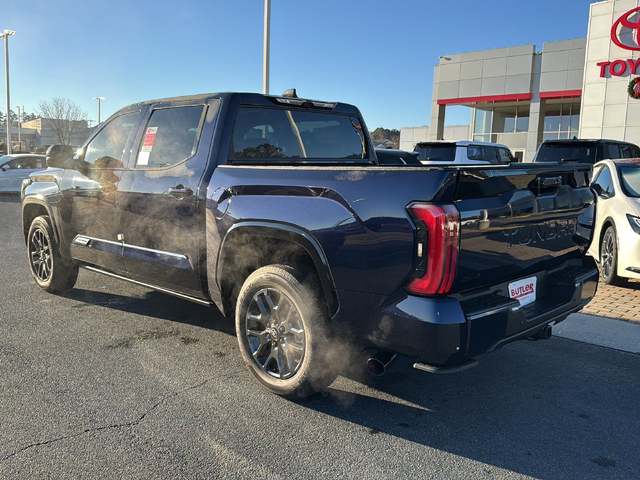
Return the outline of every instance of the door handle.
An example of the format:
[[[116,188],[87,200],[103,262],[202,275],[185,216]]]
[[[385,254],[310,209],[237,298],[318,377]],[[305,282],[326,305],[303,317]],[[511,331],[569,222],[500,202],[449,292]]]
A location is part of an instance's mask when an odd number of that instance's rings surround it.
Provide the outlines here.
[[[170,187],[168,190],[168,195],[178,199],[182,199],[193,195],[193,190],[189,188],[184,188]]]

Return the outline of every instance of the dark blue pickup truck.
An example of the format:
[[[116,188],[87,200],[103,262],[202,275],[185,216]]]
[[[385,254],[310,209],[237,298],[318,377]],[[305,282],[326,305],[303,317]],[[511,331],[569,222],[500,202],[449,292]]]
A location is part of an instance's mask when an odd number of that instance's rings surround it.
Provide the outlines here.
[[[528,164],[453,167],[379,163],[360,111],[351,105],[298,98],[293,92],[278,97],[240,93],[222,93],[148,101],[123,108],[103,123],[75,155],[68,146],[51,146],[47,159],[49,169],[32,174],[22,185],[23,226],[32,275],[42,289],[57,294],[73,288],[80,267],[218,308],[226,315],[234,314],[241,355],[251,373],[269,391],[292,398],[309,395],[326,387],[337,376],[346,345],[373,352],[369,367],[378,374],[397,353],[415,359],[415,368],[435,373],[458,372],[476,364],[476,357],[516,340],[549,338],[552,324],[581,309],[595,294],[598,275],[593,259],[584,256],[591,234],[589,217],[594,198],[588,184],[589,166]]]

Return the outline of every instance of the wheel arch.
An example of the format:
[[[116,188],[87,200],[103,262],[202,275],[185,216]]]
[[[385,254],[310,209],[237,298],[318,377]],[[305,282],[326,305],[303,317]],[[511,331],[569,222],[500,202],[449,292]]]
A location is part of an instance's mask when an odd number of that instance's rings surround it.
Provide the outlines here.
[[[326,256],[317,240],[308,232],[296,226],[272,222],[241,222],[231,227],[222,241],[218,256],[215,280],[222,294],[223,313],[227,314],[233,310],[235,299],[242,285],[251,272],[263,266],[275,263],[300,262],[312,268],[318,276],[322,289],[322,294],[331,317],[335,315],[339,308],[337,292]],[[242,266],[238,267],[237,260],[241,260]]]
[[[609,227],[613,227],[616,234],[616,246],[619,251],[619,243],[617,235],[617,230],[614,219],[609,215],[603,222],[600,232],[598,244],[598,262],[601,262],[602,254],[602,243],[605,234]]]
[[[22,203],[22,223],[25,242],[27,242],[28,233],[34,219],[39,216],[46,215],[49,217],[56,242],[60,245],[60,237],[51,206],[46,199],[42,198],[26,197]]]

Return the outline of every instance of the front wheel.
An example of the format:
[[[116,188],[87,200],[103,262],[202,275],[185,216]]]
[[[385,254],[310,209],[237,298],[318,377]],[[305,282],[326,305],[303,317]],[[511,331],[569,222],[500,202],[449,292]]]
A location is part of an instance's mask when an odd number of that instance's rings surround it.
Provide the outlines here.
[[[601,249],[601,275],[603,280],[606,284],[618,286],[623,285],[627,280],[617,275],[618,253],[617,235],[614,226],[609,226],[605,232],[602,242]]]
[[[78,267],[61,255],[58,244],[55,238],[48,216],[39,216],[33,220],[28,234],[27,243],[29,262],[31,273],[38,286],[48,292],[57,294],[66,292],[75,285],[78,274]]]
[[[330,361],[330,330],[328,314],[318,294],[320,288],[315,276],[303,267],[284,265],[273,265],[258,269],[247,278],[240,292],[236,307],[236,329],[241,355],[248,369],[262,386],[273,393],[288,398],[303,398],[325,389],[337,376]]]

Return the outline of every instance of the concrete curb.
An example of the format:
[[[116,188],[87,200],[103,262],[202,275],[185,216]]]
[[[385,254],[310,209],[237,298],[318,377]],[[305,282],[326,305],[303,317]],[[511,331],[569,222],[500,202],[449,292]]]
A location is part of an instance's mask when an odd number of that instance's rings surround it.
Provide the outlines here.
[[[564,321],[553,327],[553,332],[556,336],[594,345],[601,346],[635,354],[640,354],[640,324],[586,314],[577,313],[571,315]]]

